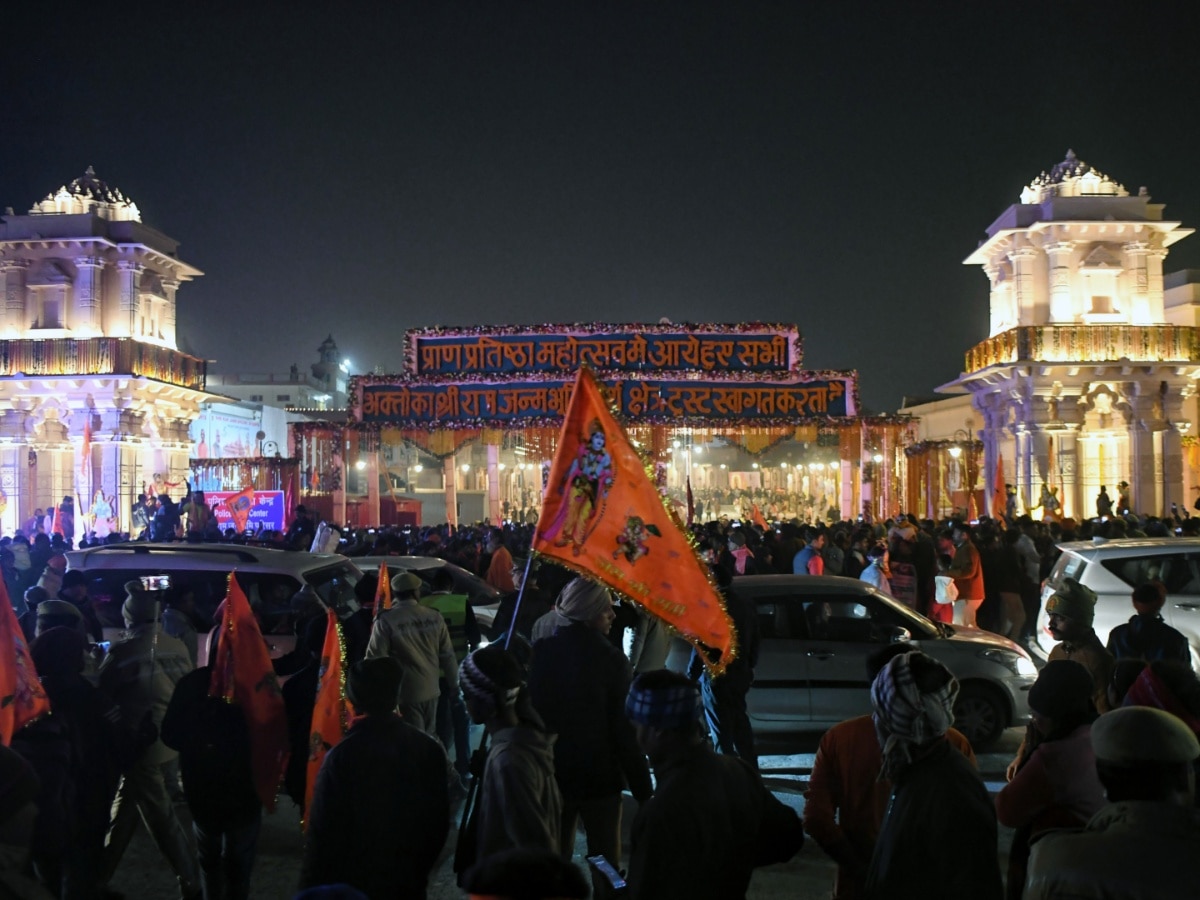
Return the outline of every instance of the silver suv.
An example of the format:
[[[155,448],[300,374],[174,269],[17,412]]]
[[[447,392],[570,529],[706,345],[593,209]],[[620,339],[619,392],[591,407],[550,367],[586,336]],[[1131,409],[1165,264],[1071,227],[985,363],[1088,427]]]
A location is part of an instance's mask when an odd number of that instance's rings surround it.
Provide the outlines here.
[[[734,591],[756,605],[761,634],[761,651],[747,703],[752,726],[757,733],[818,731],[871,710],[866,658],[886,643],[909,640],[948,667],[960,683],[954,723],[978,750],[995,743],[1007,727],[1028,720],[1027,694],[1038,673],[1027,651],[1007,639],[978,629],[936,624],[859,580],[832,576],[763,575],[734,578]]]
[[[1037,638],[1039,648],[1048,653],[1055,643],[1047,630],[1048,618],[1045,612],[1045,602],[1070,576],[1098,594],[1093,628],[1105,645],[1113,628],[1128,621],[1135,613],[1131,599],[1133,588],[1150,580],[1159,580],[1167,587],[1167,598],[1163,611],[1164,620],[1187,637],[1191,646],[1193,668],[1200,668],[1200,538],[1140,538],[1061,543],[1062,554],[1042,587],[1042,607],[1039,614]]]

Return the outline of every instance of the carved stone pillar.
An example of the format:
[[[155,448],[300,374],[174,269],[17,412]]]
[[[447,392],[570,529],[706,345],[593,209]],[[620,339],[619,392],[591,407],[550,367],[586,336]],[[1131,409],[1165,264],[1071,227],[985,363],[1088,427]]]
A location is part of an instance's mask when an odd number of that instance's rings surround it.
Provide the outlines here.
[[[133,260],[121,260],[117,263],[119,274],[118,314],[112,332],[113,336],[130,337],[134,335],[139,302],[139,287],[140,275],[145,268]]]
[[[1075,323],[1076,317],[1071,290],[1071,255],[1074,249],[1074,242],[1062,241],[1045,245],[1049,268],[1049,322],[1054,323]]]
[[[1147,265],[1147,253],[1150,247],[1146,242],[1132,241],[1122,245],[1125,254],[1127,287],[1130,304],[1130,320],[1132,325],[1148,325],[1160,320],[1151,319]]]
[[[171,279],[163,279],[163,285],[165,296],[165,303],[160,322],[160,327],[163,340],[171,347],[177,346],[176,341],[176,296],[180,281]]]
[[[23,331],[26,326],[25,316],[27,292],[26,279],[28,261],[19,259],[8,259],[0,261],[0,269],[3,273],[3,277],[5,293],[3,307],[0,312],[3,318],[0,322],[0,334],[14,337]]]
[[[82,336],[91,336],[101,333],[100,306],[100,284],[99,273],[103,266],[103,259],[85,256],[74,259],[77,270],[75,286],[75,300],[70,327]]]

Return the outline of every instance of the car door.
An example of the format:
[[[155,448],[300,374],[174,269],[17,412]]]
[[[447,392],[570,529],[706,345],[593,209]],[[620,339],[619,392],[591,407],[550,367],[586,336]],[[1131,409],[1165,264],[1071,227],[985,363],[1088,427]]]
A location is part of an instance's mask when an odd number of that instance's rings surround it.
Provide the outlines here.
[[[807,675],[808,661],[802,646],[806,636],[801,604],[791,595],[777,593],[753,597],[760,627],[760,648],[753,686],[747,696],[748,713],[755,730],[784,731],[807,725],[810,715]]]
[[[808,667],[811,718],[814,724],[831,724],[871,712],[867,666],[867,658],[883,645],[903,636],[907,625],[896,613],[876,596],[865,592],[835,592],[805,595],[803,601],[808,637],[802,644]]]
[[[1163,611],[1166,622],[1186,636],[1193,649],[1193,657],[1197,656],[1200,649],[1200,553],[1195,552],[1173,557],[1174,564],[1167,574],[1171,576],[1165,583],[1169,592]]]

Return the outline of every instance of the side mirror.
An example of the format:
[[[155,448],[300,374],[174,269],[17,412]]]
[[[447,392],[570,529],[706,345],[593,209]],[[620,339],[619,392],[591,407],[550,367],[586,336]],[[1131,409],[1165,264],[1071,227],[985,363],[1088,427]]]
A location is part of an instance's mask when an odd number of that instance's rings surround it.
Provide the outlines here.
[[[881,631],[886,643],[898,643],[911,641],[912,637],[910,630],[902,626],[890,625],[892,626],[884,626]]]

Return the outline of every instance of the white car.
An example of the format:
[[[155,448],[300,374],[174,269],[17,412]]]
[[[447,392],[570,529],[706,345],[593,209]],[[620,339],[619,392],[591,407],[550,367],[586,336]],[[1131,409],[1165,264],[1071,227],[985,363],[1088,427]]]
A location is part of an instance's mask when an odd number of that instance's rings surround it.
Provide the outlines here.
[[[402,571],[408,571],[418,575],[431,588],[434,573],[440,570],[448,572],[453,580],[455,591],[467,595],[480,628],[486,637],[490,633],[502,594],[480,577],[455,564],[437,557],[401,555],[352,557],[348,558],[363,572],[378,572],[380,564],[386,564],[391,578]]]
[[[1058,545],[1062,554],[1042,586],[1037,638],[1039,648],[1048,654],[1056,642],[1049,633],[1045,603],[1069,576],[1094,591],[1098,596],[1093,627],[1101,642],[1106,644],[1112,629],[1128,621],[1135,613],[1130,596],[1134,588],[1151,580],[1158,580],[1166,586],[1167,598],[1162,613],[1166,622],[1186,636],[1191,646],[1193,668],[1200,670],[1200,538],[1169,537],[1067,542]]]

